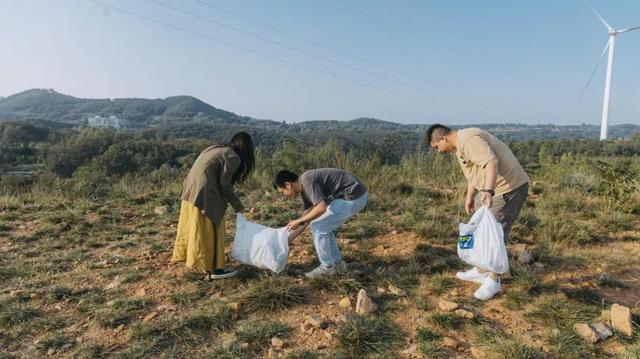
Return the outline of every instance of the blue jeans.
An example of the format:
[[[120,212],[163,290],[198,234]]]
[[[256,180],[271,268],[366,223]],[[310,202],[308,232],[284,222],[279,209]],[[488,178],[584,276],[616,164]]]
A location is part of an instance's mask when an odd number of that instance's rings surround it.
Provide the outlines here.
[[[315,220],[311,222],[311,230],[313,237],[315,246],[321,265],[325,266],[329,266],[340,263],[342,260],[339,248],[338,248],[334,231],[351,217],[362,210],[365,206],[368,200],[368,193],[352,201],[348,201],[341,199],[334,199],[329,205],[325,213]]]

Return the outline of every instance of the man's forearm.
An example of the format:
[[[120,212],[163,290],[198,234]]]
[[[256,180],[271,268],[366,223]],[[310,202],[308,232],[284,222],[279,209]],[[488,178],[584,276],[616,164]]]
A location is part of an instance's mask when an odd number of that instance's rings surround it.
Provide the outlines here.
[[[485,167],[485,180],[484,189],[489,189],[494,190],[496,185],[498,169],[498,163],[497,159],[492,159],[494,160],[489,161]]]
[[[467,193],[467,199],[472,199],[475,195],[477,191],[477,190],[474,184],[470,181],[468,182]]]
[[[326,208],[327,208],[326,204],[323,200],[323,202],[319,203],[315,206],[309,211],[300,218],[300,220],[304,221],[305,224],[310,222],[316,219],[326,212]]]

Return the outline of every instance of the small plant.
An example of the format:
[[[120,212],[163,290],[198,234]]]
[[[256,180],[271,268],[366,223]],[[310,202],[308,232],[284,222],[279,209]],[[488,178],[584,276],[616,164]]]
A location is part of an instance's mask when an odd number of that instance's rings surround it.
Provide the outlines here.
[[[434,313],[428,319],[431,324],[436,327],[443,330],[457,330],[461,328],[465,321],[460,317],[454,314],[450,313]]]
[[[342,349],[350,358],[359,358],[372,353],[379,354],[383,354],[397,348],[401,344],[403,335],[399,329],[386,318],[377,316],[371,317],[365,317],[354,315],[348,315],[346,320],[340,323],[336,334]]]
[[[442,338],[442,335],[425,328],[419,328],[416,333],[416,337],[419,347],[420,352],[429,358],[443,359],[448,357],[447,353],[439,342]]]
[[[21,324],[39,316],[42,314],[40,310],[29,307],[24,305],[17,304],[12,304],[10,305],[6,305],[1,309],[0,314],[0,324],[10,326]]]
[[[454,282],[450,275],[444,274],[436,274],[426,279],[426,280],[423,286],[427,291],[429,293],[438,296],[443,294],[449,290],[454,287]]]
[[[51,295],[53,299],[57,301],[61,301],[72,297],[72,291],[70,288],[66,287],[57,287],[52,290],[52,291]]]
[[[55,349],[59,349],[68,344],[73,344],[73,340],[67,336],[63,335],[54,334],[44,339],[38,343],[39,347],[44,350]]]
[[[485,348],[493,353],[495,353],[497,358],[508,359],[535,359],[544,357],[539,351],[531,347],[521,343],[516,339],[509,337],[497,330],[484,327],[480,327],[476,332],[479,340]]]
[[[583,304],[568,301],[564,299],[553,296],[547,296],[538,301],[533,304],[533,309],[529,311],[528,315],[532,318],[536,319],[547,325],[552,325],[556,327],[565,328],[570,327],[577,322],[582,321],[586,322],[591,320],[597,315],[598,311],[596,307],[587,306]]]
[[[305,302],[307,294],[305,290],[288,278],[276,276],[274,277],[264,278],[251,286],[246,292],[241,295],[241,300],[245,308],[249,311],[257,311],[268,312],[290,308],[294,306]]]
[[[246,324],[236,331],[236,337],[239,342],[248,343],[251,350],[257,351],[267,345],[273,337],[283,338],[289,336],[291,332],[291,328],[282,323],[274,321],[255,321]]]

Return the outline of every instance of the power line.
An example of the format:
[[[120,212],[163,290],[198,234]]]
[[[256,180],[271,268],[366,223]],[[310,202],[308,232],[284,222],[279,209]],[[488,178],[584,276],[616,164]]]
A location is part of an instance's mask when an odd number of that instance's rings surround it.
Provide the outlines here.
[[[298,35],[290,31],[285,30],[254,19],[233,11],[228,10],[204,0],[194,0],[197,2],[214,9],[279,33],[332,52],[345,57],[353,59],[392,73],[421,82],[422,80],[414,76],[363,58],[321,43]],[[456,99],[450,96],[426,89],[409,85],[409,87],[434,95],[478,107],[483,107],[496,112],[511,116],[514,115],[521,117],[527,117],[535,122],[535,118],[519,113],[508,112],[493,106],[487,105],[486,102],[496,102],[467,91],[445,86],[443,88],[456,92],[480,102],[480,104],[474,104],[464,100]],[[538,112],[538,114],[549,117],[545,114]],[[400,85],[407,86],[405,82]],[[385,76],[384,80],[389,80]],[[497,102],[495,105],[500,106]]]
[[[223,40],[204,34],[158,20],[154,18],[134,12],[109,4],[96,0],[85,0],[93,3],[133,16],[167,27],[192,35],[212,41],[250,53],[256,54],[270,59],[279,62],[306,70],[311,71],[336,78],[364,87],[368,87],[387,92],[400,96],[405,97],[405,94],[377,86],[374,85],[353,80],[349,78],[309,66],[293,62],[259,51],[255,50]],[[432,101],[423,100],[426,102],[433,103]]]
[[[250,53],[256,54],[284,64],[340,79],[360,86],[367,87],[383,91],[404,98],[408,95],[399,92],[367,83],[360,82],[349,78],[306,65],[297,63],[256,50],[239,45],[188,29],[175,25],[138,13],[96,0],[86,0],[88,1],[132,16],[186,33],[212,41]],[[495,118],[497,117],[478,111],[464,108],[460,108],[464,111],[488,118]],[[433,104],[435,103],[422,97],[416,98],[415,96],[411,96],[423,102]]]
[[[466,104],[474,107],[478,107],[477,105],[465,100],[439,93],[419,86],[415,86],[407,82],[401,81],[385,76],[379,75],[375,73],[338,61],[277,41],[220,22],[176,7],[157,0],[146,0],[148,1],[180,13],[223,27],[261,40],[297,52],[337,65],[353,71],[361,73],[374,78],[380,79],[432,95],[441,97],[449,100]],[[472,113],[478,113],[478,111],[472,111]],[[483,114],[485,117],[490,115]]]

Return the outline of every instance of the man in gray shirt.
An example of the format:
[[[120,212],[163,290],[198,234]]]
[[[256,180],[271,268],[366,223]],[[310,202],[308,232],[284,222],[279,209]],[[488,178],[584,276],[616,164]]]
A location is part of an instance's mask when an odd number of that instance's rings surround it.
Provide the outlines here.
[[[329,168],[322,168],[303,172],[300,176],[288,170],[282,170],[277,173],[274,180],[273,186],[286,197],[290,199],[296,198],[298,194],[302,195],[304,209],[302,217],[290,222],[287,226],[292,233],[289,238],[291,243],[306,227],[310,223],[315,246],[321,265],[304,275],[311,278],[335,272],[337,266],[342,264],[342,259],[338,248],[334,231],[351,217],[362,210],[368,201],[368,191],[365,185],[350,173],[339,169]]]

